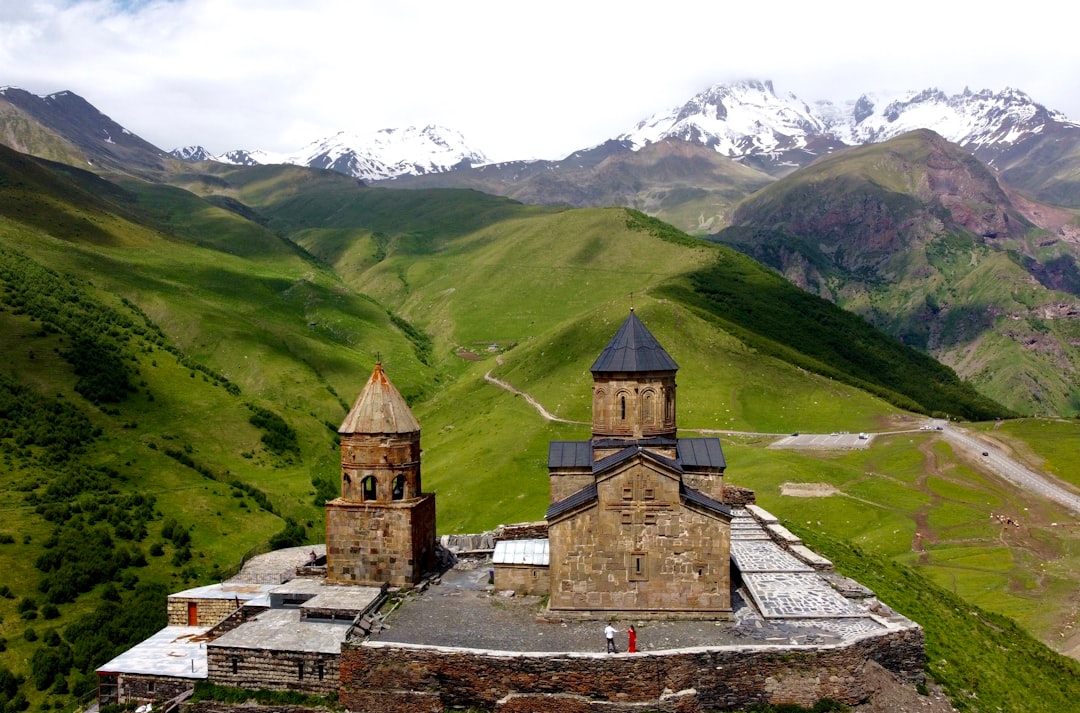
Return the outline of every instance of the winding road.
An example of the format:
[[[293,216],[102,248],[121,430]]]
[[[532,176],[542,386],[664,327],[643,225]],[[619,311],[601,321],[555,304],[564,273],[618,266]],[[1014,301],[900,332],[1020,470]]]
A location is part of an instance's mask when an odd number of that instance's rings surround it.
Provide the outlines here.
[[[971,435],[968,431],[946,422],[940,422],[943,437],[955,447],[970,454],[973,459],[978,458],[990,470],[1018,487],[1042,496],[1067,508],[1075,514],[1080,515],[1080,495],[1067,488],[1054,477],[1032,470],[1010,457],[999,448],[983,440]]]
[[[951,445],[1005,480],[1029,492],[1035,493],[1066,508],[1080,517],[1080,496],[1053,476],[1033,470],[1012,458],[999,447],[973,435],[967,430],[943,420],[931,421],[931,426]],[[484,376],[485,380],[511,393],[522,397],[546,420],[564,423],[587,425],[587,423],[558,417],[550,413],[532,396],[493,376],[489,371]],[[733,431],[722,431],[734,435],[780,435],[776,434],[755,434]],[[870,444],[866,441],[862,441],[862,447]],[[713,434],[721,431],[708,431]]]

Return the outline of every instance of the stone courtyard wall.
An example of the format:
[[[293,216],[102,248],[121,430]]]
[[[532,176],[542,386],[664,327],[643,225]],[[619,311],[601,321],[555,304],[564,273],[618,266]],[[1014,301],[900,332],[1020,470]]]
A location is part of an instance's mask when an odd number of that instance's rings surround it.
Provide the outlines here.
[[[905,682],[923,681],[924,647],[922,628],[912,627],[856,640],[846,645],[813,647],[738,647],[702,648],[617,656],[577,653],[526,654],[374,643],[345,644],[342,652],[339,699],[353,713],[436,713],[453,708],[476,708],[504,713],[595,713],[615,711],[670,711],[674,713],[733,710],[758,704],[810,706],[824,697],[852,705],[868,698],[874,690],[867,671],[868,661],[875,661]]]
[[[193,689],[197,679],[125,673],[118,676],[117,702],[123,705],[130,704],[141,704],[171,699],[185,692]]]
[[[319,695],[327,695],[338,689],[339,655],[300,651],[283,651],[219,646],[212,644],[207,647],[208,680],[216,684],[249,689],[262,689],[283,691],[294,690]]]
[[[197,598],[175,597],[170,596],[167,603],[168,626],[187,626],[191,625],[204,626],[215,626],[234,612],[242,604],[238,598],[229,599],[221,598]],[[188,605],[193,602],[197,605],[197,621],[193,625],[188,618]]]

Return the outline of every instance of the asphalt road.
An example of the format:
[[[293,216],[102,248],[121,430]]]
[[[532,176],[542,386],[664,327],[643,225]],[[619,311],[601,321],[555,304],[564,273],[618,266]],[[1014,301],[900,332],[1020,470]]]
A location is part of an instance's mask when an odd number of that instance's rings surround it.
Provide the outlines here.
[[[1069,509],[1075,514],[1080,515],[1080,496],[1065,487],[1049,476],[1034,471],[1014,460],[997,447],[971,435],[966,430],[944,422],[937,422],[944,428],[941,432],[944,438],[952,444],[970,453],[972,458],[980,459],[986,467],[1004,479],[1023,489],[1040,495]]]

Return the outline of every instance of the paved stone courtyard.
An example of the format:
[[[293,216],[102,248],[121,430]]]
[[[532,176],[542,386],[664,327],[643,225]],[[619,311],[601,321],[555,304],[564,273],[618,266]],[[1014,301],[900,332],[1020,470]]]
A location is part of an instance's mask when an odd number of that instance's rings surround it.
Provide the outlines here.
[[[735,510],[732,524],[733,614],[730,620],[667,621],[626,619],[616,621],[618,646],[625,649],[627,625],[633,624],[637,630],[639,651],[654,651],[703,647],[754,645],[806,646],[839,643],[877,632],[914,626],[912,622],[890,611],[860,585],[830,571],[819,571],[824,560],[814,554],[813,566],[791,552],[808,552],[800,543],[785,549],[766,530],[776,520],[757,508],[754,515],[742,508]],[[549,618],[540,597],[499,595],[488,585],[489,560],[464,559],[423,592],[411,595],[390,611],[384,610],[383,629],[369,636],[372,641],[516,652],[594,652],[604,656],[603,620],[554,620]]]

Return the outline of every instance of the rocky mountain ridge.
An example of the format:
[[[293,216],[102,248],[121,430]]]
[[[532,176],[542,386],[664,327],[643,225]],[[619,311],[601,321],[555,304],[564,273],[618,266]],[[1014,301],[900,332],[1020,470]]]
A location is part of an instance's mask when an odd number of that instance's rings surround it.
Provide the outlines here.
[[[837,104],[821,100],[812,105],[791,93],[778,94],[770,81],[747,81],[714,85],[680,106],[654,115],[618,137],[637,149],[660,140],[674,138],[705,144],[726,156],[740,160],[754,158],[774,174],[805,164],[809,159],[842,147],[878,143],[917,129],[931,129],[950,141],[966,148],[991,165],[1000,154],[1024,140],[1059,130],[1080,129],[1060,112],[1048,109],[1018,89],[966,91],[951,96],[935,88],[897,94],[867,93],[854,100]]]
[[[748,80],[714,85],[679,106],[655,114],[611,140],[636,151],[649,144],[674,139],[705,145],[728,157],[765,167],[770,174],[782,173],[839,148],[881,142],[915,129],[930,128],[952,142],[968,148],[990,164],[1002,153],[1023,140],[1057,130],[1080,128],[1062,113],[1046,108],[1018,89],[966,91],[951,96],[935,88],[893,94],[866,93],[848,102],[815,101],[811,104],[792,93],[778,94],[770,81]],[[284,163],[335,170],[360,179],[373,181],[444,172],[489,163],[481,151],[471,148],[458,132],[437,126],[384,129],[367,138],[343,131],[287,155],[257,150],[232,150],[211,159],[241,165]],[[200,147],[186,147],[170,153],[184,160],[205,160],[210,155]],[[600,144],[582,150],[589,153],[605,145]]]
[[[315,141],[291,154],[281,154],[258,150],[232,150],[214,157],[201,146],[184,147],[170,152],[173,157],[188,161],[211,160],[237,165],[289,164],[332,170],[364,180],[383,180],[405,175],[426,175],[489,162],[482,153],[469,147],[460,133],[442,126],[430,125],[422,128],[382,129],[367,137],[343,131],[327,138]]]

